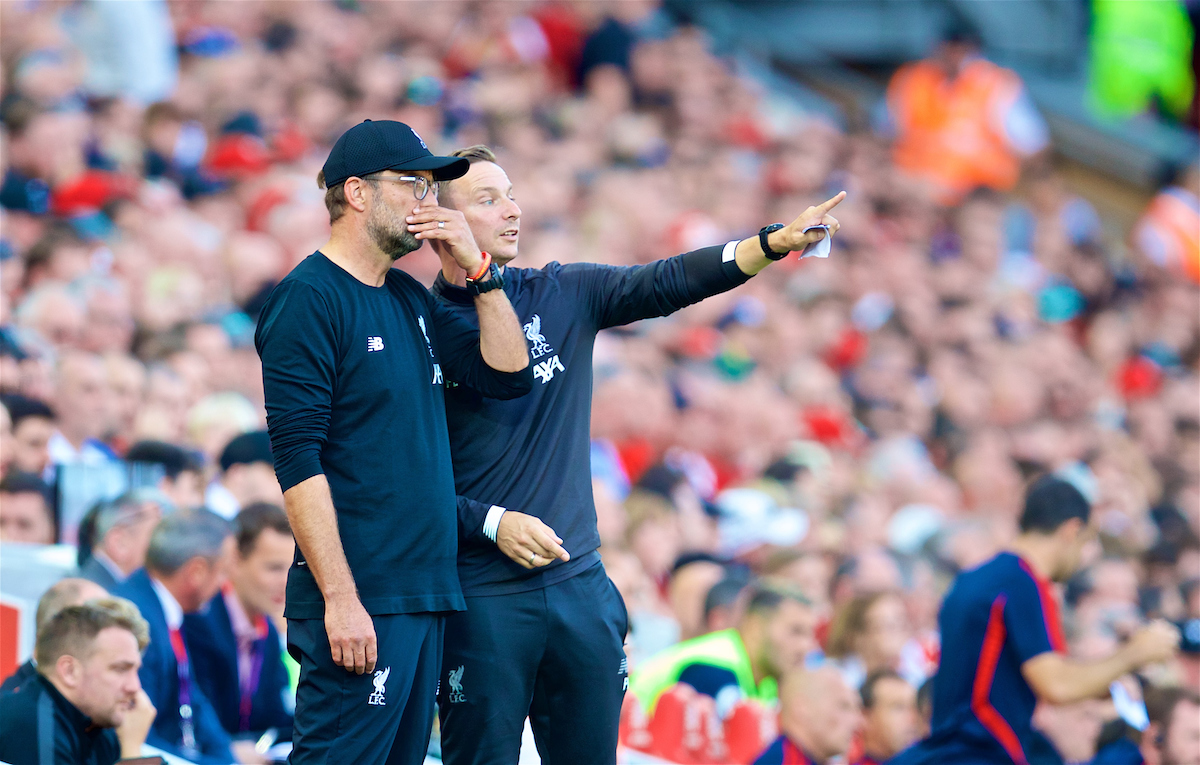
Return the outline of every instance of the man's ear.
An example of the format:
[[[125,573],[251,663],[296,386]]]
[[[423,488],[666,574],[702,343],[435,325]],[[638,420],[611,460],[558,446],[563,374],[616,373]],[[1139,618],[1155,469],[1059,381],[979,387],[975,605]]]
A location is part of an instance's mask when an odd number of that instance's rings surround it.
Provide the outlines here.
[[[352,177],[343,182],[343,189],[347,204],[349,206],[358,212],[364,212],[366,208],[367,183],[360,178]]]
[[[1061,524],[1055,534],[1064,542],[1074,542],[1083,531],[1085,525],[1082,519],[1076,517],[1068,520]]]
[[[64,684],[73,689],[78,687],[82,682],[82,666],[77,658],[69,655],[61,655],[55,663],[55,671]]]

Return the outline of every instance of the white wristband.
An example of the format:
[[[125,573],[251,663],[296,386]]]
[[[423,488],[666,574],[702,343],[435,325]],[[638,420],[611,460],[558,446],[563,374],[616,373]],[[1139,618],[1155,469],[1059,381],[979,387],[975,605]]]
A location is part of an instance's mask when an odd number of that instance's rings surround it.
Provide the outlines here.
[[[486,537],[495,543],[497,539],[498,528],[502,515],[507,511],[504,507],[493,505],[489,510],[485,518],[483,526],[483,532]]]
[[[727,242],[722,251],[722,262],[730,262],[736,260],[736,249],[741,240]]]

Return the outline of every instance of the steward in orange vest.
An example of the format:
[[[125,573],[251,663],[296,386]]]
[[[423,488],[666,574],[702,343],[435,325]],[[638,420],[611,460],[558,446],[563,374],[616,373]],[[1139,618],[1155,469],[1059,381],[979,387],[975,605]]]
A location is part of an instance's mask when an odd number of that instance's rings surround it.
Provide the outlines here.
[[[1002,191],[1012,190],[1019,177],[1022,160],[1046,148],[1049,137],[1046,125],[1026,95],[1022,81],[1015,73],[979,57],[976,42],[964,31],[956,30],[945,35],[935,57],[905,65],[895,73],[887,91],[887,106],[895,136],[894,161],[901,169],[930,183],[939,202],[953,206],[978,187],[988,187]]]

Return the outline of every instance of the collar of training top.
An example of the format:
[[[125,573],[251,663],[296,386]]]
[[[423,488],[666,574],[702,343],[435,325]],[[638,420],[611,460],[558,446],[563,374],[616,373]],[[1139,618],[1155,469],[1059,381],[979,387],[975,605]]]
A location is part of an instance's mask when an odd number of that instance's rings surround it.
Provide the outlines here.
[[[94,729],[92,720],[61,694],[49,679],[39,673],[36,679],[42,683],[44,690],[67,717],[74,729],[86,733]]]

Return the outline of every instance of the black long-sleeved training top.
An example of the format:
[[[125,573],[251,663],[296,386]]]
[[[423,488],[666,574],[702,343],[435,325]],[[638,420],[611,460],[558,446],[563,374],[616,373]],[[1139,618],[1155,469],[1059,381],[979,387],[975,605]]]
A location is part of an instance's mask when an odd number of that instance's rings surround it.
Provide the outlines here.
[[[262,310],[255,342],[262,361],[268,425],[277,476],[284,491],[322,472],[328,480],[337,517],[339,535],[363,605],[371,615],[462,610],[464,603],[456,570],[458,502],[455,495],[443,396],[446,376],[486,395],[507,399],[526,394],[532,385],[532,369],[503,374],[488,367],[480,354],[477,323],[439,304],[422,285],[400,270],[390,270],[382,287],[363,284],[318,251],[304,260],[273,290]],[[324,600],[299,548],[288,578],[286,614],[289,618],[323,618]]]
[[[590,472],[590,431],[593,345],[597,331],[646,318],[662,316],[744,283],[748,279],[733,259],[736,242],[724,247],[710,247],[641,266],[621,267],[582,263],[564,265],[554,262],[541,269],[505,268],[505,290],[524,328],[535,378],[530,395],[509,401],[487,399],[465,387],[453,387],[455,376],[447,375],[447,416],[457,492],[483,504],[460,505],[462,538],[458,558],[460,579],[466,595],[503,594],[537,589],[566,579],[597,563],[599,542]],[[573,560],[528,571],[507,558],[480,531],[491,504],[537,516],[558,533]],[[431,291],[464,321],[477,322],[468,291],[449,283],[439,274]]]

